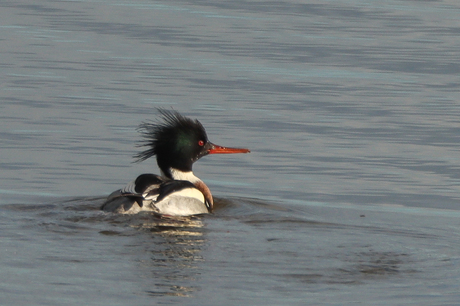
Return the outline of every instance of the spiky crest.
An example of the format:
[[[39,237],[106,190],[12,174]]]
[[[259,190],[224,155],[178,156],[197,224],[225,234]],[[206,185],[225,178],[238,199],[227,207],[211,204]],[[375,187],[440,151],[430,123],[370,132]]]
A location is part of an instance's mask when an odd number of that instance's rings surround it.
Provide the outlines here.
[[[157,109],[164,120],[160,123],[145,122],[140,125],[138,129],[142,133],[143,141],[137,146],[142,147],[147,147],[147,149],[135,155],[136,162],[140,162],[157,155],[157,161],[160,168],[165,173],[170,170],[164,167],[170,167],[184,171],[191,171],[192,165],[196,160],[203,156],[201,152],[204,147],[198,145],[198,141],[208,142],[207,136],[204,128],[198,120],[193,120],[183,116],[176,111],[172,110]]]

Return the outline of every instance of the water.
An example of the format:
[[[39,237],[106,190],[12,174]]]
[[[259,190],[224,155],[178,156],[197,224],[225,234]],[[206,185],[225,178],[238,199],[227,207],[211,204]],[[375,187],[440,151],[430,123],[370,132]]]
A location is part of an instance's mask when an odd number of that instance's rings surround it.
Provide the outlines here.
[[[21,1],[0,1],[0,120],[0,182],[0,273],[0,304],[71,305],[148,305],[155,304],[224,305],[303,305],[307,304],[350,305],[455,305],[460,298],[459,198],[460,66],[460,5],[455,1],[281,1],[277,2],[237,1]],[[179,220],[159,220],[147,214],[117,217],[97,210],[106,195],[144,172],[159,173],[154,161],[132,164],[139,136],[134,128],[144,120],[156,120],[158,107],[173,108],[205,125],[210,140],[221,145],[251,148],[250,155],[206,156],[195,165],[194,172],[208,184],[216,199],[217,211],[211,216]]]

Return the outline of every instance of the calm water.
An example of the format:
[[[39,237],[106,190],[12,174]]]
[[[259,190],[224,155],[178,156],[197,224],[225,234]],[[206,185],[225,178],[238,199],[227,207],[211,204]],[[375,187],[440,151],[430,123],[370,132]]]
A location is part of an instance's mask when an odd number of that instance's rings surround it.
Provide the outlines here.
[[[140,0],[36,1],[0,1],[0,155],[0,305],[145,305],[168,304],[206,305],[358,305],[456,305],[460,299],[460,4],[456,1],[375,1],[353,0],[331,1],[144,1]],[[197,118],[206,126],[210,140],[220,145],[250,147],[252,154],[205,157],[195,165],[194,172],[208,184],[217,199],[217,212],[207,217],[176,220],[158,220],[147,214],[117,217],[97,210],[106,195],[144,172],[159,173],[154,160],[133,165],[138,123],[157,117],[156,107],[173,108],[190,117]]]

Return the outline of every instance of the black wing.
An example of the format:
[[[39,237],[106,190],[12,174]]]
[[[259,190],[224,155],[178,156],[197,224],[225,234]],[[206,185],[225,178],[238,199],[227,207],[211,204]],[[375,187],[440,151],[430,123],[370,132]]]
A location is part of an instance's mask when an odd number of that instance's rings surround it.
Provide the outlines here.
[[[157,175],[153,174],[142,174],[138,176],[134,182],[134,193],[137,194],[145,195],[146,193],[150,193],[153,189],[158,189],[161,184],[165,182],[165,180],[161,177]]]

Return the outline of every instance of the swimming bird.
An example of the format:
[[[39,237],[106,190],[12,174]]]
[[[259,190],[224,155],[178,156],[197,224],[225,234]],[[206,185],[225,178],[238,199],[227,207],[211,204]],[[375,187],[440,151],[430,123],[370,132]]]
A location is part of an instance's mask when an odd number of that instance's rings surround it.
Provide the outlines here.
[[[198,121],[183,116],[176,111],[171,111],[159,109],[163,122],[158,124],[146,122],[140,125],[139,129],[143,135],[144,141],[141,146],[146,146],[147,149],[134,156],[140,162],[155,156],[162,175],[150,174],[142,174],[123,188],[111,193],[101,208],[105,211],[126,214],[133,214],[143,211],[149,211],[160,215],[183,216],[211,213],[213,209],[213,198],[210,190],[204,182],[193,174],[192,167],[195,162],[202,157],[211,154],[249,153],[249,149],[222,147],[209,142],[204,126]]]

